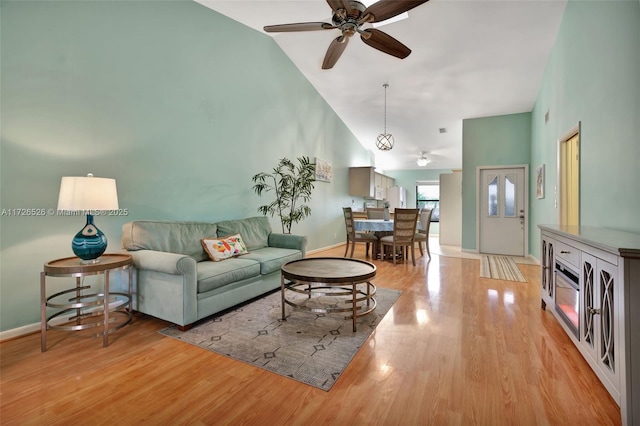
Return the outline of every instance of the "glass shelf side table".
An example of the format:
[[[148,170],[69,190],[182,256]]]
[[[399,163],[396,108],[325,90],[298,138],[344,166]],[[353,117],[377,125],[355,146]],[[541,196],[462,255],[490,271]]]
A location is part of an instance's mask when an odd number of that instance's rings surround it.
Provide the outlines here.
[[[103,254],[97,263],[82,263],[81,259],[74,257],[58,259],[45,263],[41,276],[41,351],[46,352],[46,330],[53,329],[75,331],[99,327],[103,328],[95,336],[103,336],[103,347],[108,346],[108,335],[130,323],[132,319],[133,271],[132,256],[124,254]],[[46,290],[46,277],[75,277],[75,287],[61,291],[47,297]],[[127,293],[110,291],[110,273],[128,269],[128,289]],[[104,275],[104,287],[102,293],[96,292],[84,293],[92,287],[82,283],[82,278],[90,275]],[[73,315],[68,318],[69,322],[54,325],[50,321],[66,315]],[[47,317],[47,308],[56,308],[61,310]]]

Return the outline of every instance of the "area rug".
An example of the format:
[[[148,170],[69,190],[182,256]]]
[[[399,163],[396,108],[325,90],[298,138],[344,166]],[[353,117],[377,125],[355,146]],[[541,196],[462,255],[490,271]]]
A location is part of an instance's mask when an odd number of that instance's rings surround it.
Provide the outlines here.
[[[495,279],[522,282],[527,282],[526,280],[518,268],[513,258],[506,256],[483,255],[481,260],[480,275],[481,277]]]
[[[217,353],[328,391],[400,295],[400,291],[378,288],[376,295],[377,307],[373,312],[358,319],[356,332],[352,332],[352,320],[344,318],[344,313],[323,314],[299,310],[286,306],[287,320],[281,320],[281,296],[279,290],[259,299],[207,319],[185,332],[181,332],[174,326],[163,329],[160,333]],[[345,306],[344,297],[314,296],[310,299],[303,295],[287,293],[288,299],[313,305],[326,304]]]

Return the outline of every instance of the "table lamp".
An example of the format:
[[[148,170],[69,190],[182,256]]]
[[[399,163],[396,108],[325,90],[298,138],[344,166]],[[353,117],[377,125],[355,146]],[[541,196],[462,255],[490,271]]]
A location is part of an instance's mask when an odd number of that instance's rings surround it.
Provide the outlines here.
[[[93,216],[94,212],[102,210],[118,210],[118,200],[115,179],[94,177],[91,173],[84,177],[62,177],[58,202],[58,210],[86,213],[86,224],[75,236],[72,241],[72,249],[75,255],[81,259],[83,263],[99,263],[99,257],[105,252],[107,245],[107,238],[94,224]]]

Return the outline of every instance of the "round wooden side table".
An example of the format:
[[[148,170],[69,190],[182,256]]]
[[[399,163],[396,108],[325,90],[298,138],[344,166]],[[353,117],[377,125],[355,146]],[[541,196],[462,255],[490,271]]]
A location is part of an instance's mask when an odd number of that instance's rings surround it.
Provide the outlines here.
[[[103,336],[103,347],[108,346],[108,335],[130,323],[132,319],[133,271],[132,256],[124,254],[102,254],[96,263],[85,263],[77,257],[64,258],[51,261],[44,264],[44,269],[41,273],[41,351],[46,352],[46,330],[53,329],[75,331],[99,327],[103,328],[95,336]],[[47,297],[46,292],[46,277],[75,277],[75,287],[61,291]],[[110,273],[121,270],[128,270],[128,293],[110,291]],[[104,275],[104,288],[102,293],[85,293],[91,286],[82,284],[82,278],[90,275]],[[52,324],[51,321],[66,315],[73,315],[68,318],[68,322],[61,324]],[[59,311],[47,317],[47,308],[57,308]]]

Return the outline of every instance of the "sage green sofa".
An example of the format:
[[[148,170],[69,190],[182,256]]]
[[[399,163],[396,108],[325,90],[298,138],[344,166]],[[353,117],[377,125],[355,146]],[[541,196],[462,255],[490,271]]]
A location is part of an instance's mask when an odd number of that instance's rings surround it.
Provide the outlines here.
[[[281,266],[290,261],[304,258],[307,240],[305,236],[273,233],[267,217],[254,217],[245,219],[222,221],[218,223],[144,220],[129,222],[123,225],[122,246],[132,257],[136,272],[134,295],[134,310],[177,324],[183,330],[189,328],[194,322],[280,287]],[[201,239],[209,237],[223,237],[240,233],[250,253],[216,262],[211,261],[201,244]]]

